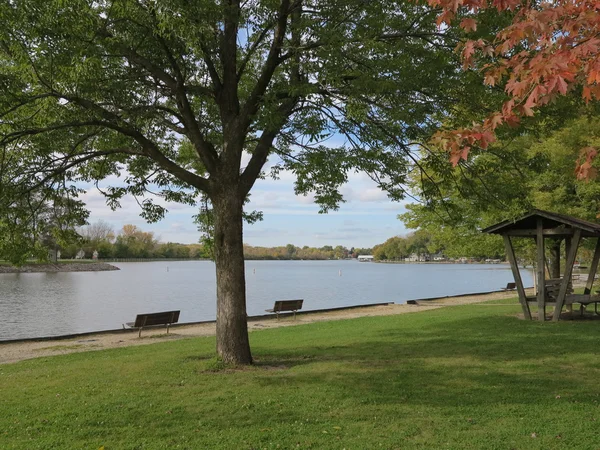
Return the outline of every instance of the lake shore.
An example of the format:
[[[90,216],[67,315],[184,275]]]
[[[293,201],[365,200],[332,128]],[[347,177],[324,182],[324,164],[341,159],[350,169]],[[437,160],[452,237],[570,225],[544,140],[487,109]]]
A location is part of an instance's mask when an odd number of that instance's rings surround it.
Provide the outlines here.
[[[62,262],[60,263],[32,264],[26,264],[20,267],[8,265],[0,265],[0,273],[46,273],[69,272],[80,272],[103,271],[121,270],[117,267],[108,263],[98,262],[89,262],[84,263],[76,262]]]
[[[174,340],[216,335],[215,321],[202,323],[173,325],[168,336],[163,328],[151,328],[143,331],[140,339],[136,330],[127,330],[84,335],[68,339],[60,338],[40,341],[30,340],[19,342],[0,343],[0,364],[14,363],[23,360],[79,352],[142,345]],[[391,304],[368,307],[353,308],[324,312],[298,313],[296,320],[291,317],[284,317],[278,320],[274,317],[257,317],[248,319],[248,327],[250,332],[261,329],[300,325],[317,322],[349,319],[370,316],[380,316],[412,313],[452,306],[487,302],[493,300],[515,298],[517,294],[513,291],[471,295],[421,300],[417,300],[416,304]]]

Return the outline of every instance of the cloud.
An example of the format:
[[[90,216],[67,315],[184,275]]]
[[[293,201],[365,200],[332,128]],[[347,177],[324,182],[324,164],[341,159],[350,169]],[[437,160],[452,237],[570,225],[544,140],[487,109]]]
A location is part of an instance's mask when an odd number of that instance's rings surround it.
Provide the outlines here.
[[[386,193],[381,190],[377,188],[370,188],[360,192],[358,196],[358,201],[363,202],[385,202],[389,201]]]
[[[291,243],[297,245],[324,246],[327,242],[356,247],[370,247],[392,236],[407,232],[395,216],[404,211],[405,202],[392,203],[369,176],[363,173],[350,173],[346,184],[340,188],[346,202],[341,204],[339,211],[332,211],[328,214],[318,214],[319,206],[314,203],[314,193],[304,196],[294,194],[295,175],[289,171],[281,171],[277,181],[267,177],[257,181],[251,193],[250,203],[245,206],[247,211],[258,210],[264,212],[264,221],[244,228],[245,243],[258,246],[276,246]],[[90,223],[101,219],[111,224],[117,232],[124,224],[131,223],[147,231],[152,231],[164,241],[191,243],[198,242],[200,234],[192,218],[198,211],[198,207],[169,202],[151,195],[147,198],[154,198],[156,203],[167,208],[169,212],[161,222],[149,225],[139,215],[141,210],[134,198],[129,196],[122,198],[122,207],[114,212],[106,205],[104,197],[92,184],[77,184],[88,191],[80,197],[91,211]],[[99,184],[103,189],[110,185],[123,186],[125,177],[129,175],[125,170],[120,177],[111,177]],[[250,159],[250,154],[244,153],[242,160],[242,168]],[[265,168],[265,172],[269,172],[270,166]]]
[[[295,200],[299,203],[305,205],[309,204],[310,205],[314,205],[315,203],[315,198],[314,194],[309,194],[307,195],[295,195]]]

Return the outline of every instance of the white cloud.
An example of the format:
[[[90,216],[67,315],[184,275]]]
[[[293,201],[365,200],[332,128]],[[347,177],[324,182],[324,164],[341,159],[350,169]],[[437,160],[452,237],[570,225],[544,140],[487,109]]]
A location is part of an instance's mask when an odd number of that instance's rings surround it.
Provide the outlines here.
[[[404,203],[392,203],[365,173],[349,173],[348,183],[341,187],[341,191],[346,201],[340,205],[340,209],[325,215],[319,214],[319,206],[314,203],[314,193],[304,196],[294,194],[295,175],[289,171],[281,171],[277,181],[268,177],[257,181],[251,193],[250,203],[245,206],[248,211],[257,210],[264,212],[264,221],[245,228],[244,239],[249,245],[273,246],[286,244],[320,246],[330,242],[349,246],[368,247],[377,244],[392,236],[407,232],[395,216],[404,211]],[[200,234],[192,218],[198,211],[198,207],[169,202],[151,195],[157,203],[169,210],[164,220],[156,224],[148,224],[139,215],[141,210],[134,198],[127,196],[121,200],[122,207],[114,212],[106,205],[104,196],[91,185],[80,185],[89,190],[80,197],[91,210],[90,223],[100,219],[107,221],[118,231],[124,224],[131,223],[147,231],[152,231],[164,241],[191,243],[198,242]],[[111,177],[101,183],[101,187],[124,185],[124,178],[129,175],[123,170],[121,177]],[[250,154],[243,154],[242,168],[249,162]],[[264,172],[270,172],[268,166]]]
[[[369,188],[361,192],[358,196],[358,201],[363,202],[387,202],[389,201],[386,193],[381,190],[377,188]]]

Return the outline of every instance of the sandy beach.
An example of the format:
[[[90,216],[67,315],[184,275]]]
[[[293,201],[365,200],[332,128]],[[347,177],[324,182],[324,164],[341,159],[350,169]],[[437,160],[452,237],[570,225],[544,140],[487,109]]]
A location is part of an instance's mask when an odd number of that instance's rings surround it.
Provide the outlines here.
[[[28,359],[78,352],[92,351],[139,345],[146,345],[173,340],[215,335],[215,322],[199,324],[181,325],[172,326],[168,336],[163,328],[151,328],[143,331],[141,339],[136,330],[129,330],[121,332],[90,334],[73,338],[39,341],[31,340],[20,342],[0,343],[0,364],[12,363]],[[435,309],[449,306],[480,303],[492,300],[513,298],[517,295],[515,291],[466,296],[448,297],[418,302],[414,305],[404,304],[392,304],[381,306],[367,307],[318,313],[303,314],[299,313],[295,320],[291,317],[286,317],[276,320],[275,316],[266,318],[249,318],[248,325],[250,332],[262,329],[289,326],[297,326],[314,322],[349,319],[358,317],[391,315],[411,313]]]

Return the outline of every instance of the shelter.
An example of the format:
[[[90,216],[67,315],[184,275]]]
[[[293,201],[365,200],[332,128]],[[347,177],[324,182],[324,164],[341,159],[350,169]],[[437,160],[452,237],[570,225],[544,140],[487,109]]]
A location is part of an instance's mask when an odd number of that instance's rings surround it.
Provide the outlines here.
[[[539,210],[533,210],[532,212],[515,220],[505,221],[486,228],[481,232],[503,235],[507,257],[510,263],[525,318],[531,319],[530,304],[537,303],[538,307],[538,320],[545,320],[546,306],[555,306],[552,320],[557,321],[560,317],[563,306],[578,303],[585,305],[591,303],[600,302],[600,296],[591,295],[592,286],[600,258],[600,224],[593,223],[570,216]],[[526,296],[516,259],[512,239],[516,237],[533,238],[536,242],[536,287],[537,296]],[[597,239],[594,253],[584,294],[576,295],[572,293],[572,287],[571,278],[578,248],[583,237]],[[560,269],[556,278],[545,278],[546,259],[544,242],[548,239],[558,242],[560,250],[560,242],[564,239],[566,260],[563,277],[560,277]]]

